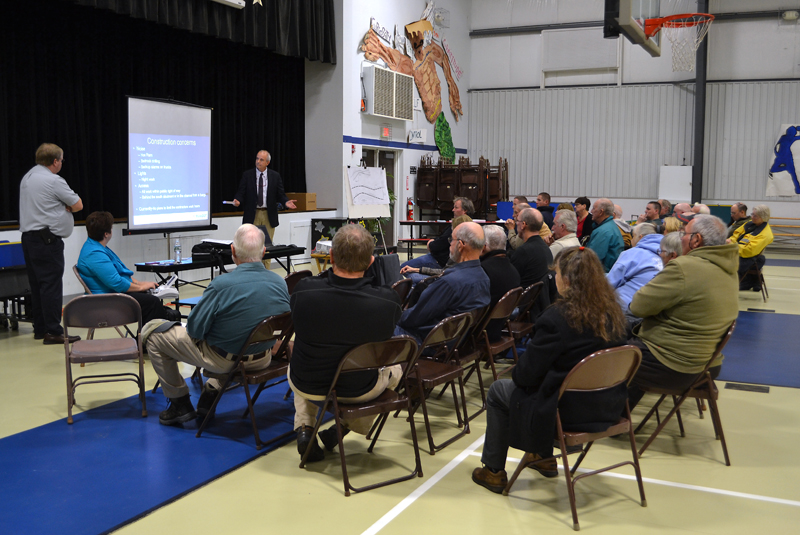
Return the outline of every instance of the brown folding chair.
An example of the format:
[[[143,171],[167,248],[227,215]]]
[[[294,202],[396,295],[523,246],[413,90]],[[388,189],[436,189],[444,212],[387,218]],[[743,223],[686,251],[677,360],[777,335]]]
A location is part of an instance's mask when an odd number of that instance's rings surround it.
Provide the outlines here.
[[[305,278],[313,276],[312,271],[308,270],[302,270],[287,274],[284,278],[287,288],[289,295],[291,295],[297,283],[301,280]]]
[[[508,321],[505,332],[511,335],[518,344],[526,336],[531,334],[534,326],[534,322],[530,316],[530,311],[535,303],[545,283],[541,281],[528,286],[521,295],[517,304],[518,314],[516,318],[512,321]]]
[[[471,421],[486,410],[486,393],[482,377],[481,369],[481,359],[483,354],[477,341],[480,326],[485,315],[489,313],[490,306],[488,305],[471,311],[472,321],[462,337],[461,341],[457,344],[455,350],[452,354],[451,361],[465,368],[468,371],[463,380],[465,385],[474,372],[477,375],[479,390],[482,402],[480,407],[476,412],[471,415],[465,413],[467,421]],[[446,384],[440,392],[437,399],[440,399],[446,390]]]
[[[692,385],[684,390],[649,387],[641,389],[646,392],[660,394],[660,398],[637,427],[634,432],[638,433],[655,412],[658,418],[658,409],[667,396],[671,396],[673,401],[673,408],[664,419],[660,420],[657,427],[639,451],[641,456],[662,430],[673,415],[676,415],[679,425],[681,436],[686,436],[680,412],[680,407],[687,398],[691,398],[708,401],[715,433],[715,438],[721,442],[726,465],[731,466],[717,402],[719,392],[708,370],[712,364],[718,357],[734,332],[737,320],[734,320],[707,363],[704,369]]]
[[[748,275],[754,275],[758,280],[760,284],[762,297],[763,301],[766,303],[769,297],[768,291],[763,274],[763,265],[760,269],[757,263],[754,263],[742,276],[739,280],[740,284]]]
[[[293,333],[293,325],[290,311],[282,314],[268,317],[254,327],[240,351],[233,360],[234,365],[228,373],[215,373],[208,370],[202,371],[205,377],[218,379],[221,383],[213,403],[196,434],[199,438],[213,416],[218,402],[226,391],[230,390],[229,385],[244,386],[247,403],[247,408],[242,415],[244,419],[249,413],[257,449],[294,434],[293,429],[264,443],[260,438],[255,418],[254,405],[263,390],[287,381],[286,377],[289,364],[288,342]],[[280,346],[266,369],[248,371],[245,367],[244,357],[253,353],[257,345],[274,340]],[[251,397],[249,385],[259,385],[254,395]],[[268,353],[262,353],[258,358],[265,358]],[[273,382],[269,382],[281,377],[285,378]]]
[[[466,400],[462,378],[465,369],[451,358],[456,345],[472,320],[472,314],[468,312],[446,318],[437,324],[429,333],[418,350],[418,356],[413,369],[409,372],[407,384],[413,402],[412,415],[420,406],[422,407],[429,446],[429,451],[431,455],[470,432],[467,419]],[[459,433],[438,445],[434,444],[426,399],[432,390],[440,385],[449,385],[452,391]],[[388,414],[379,422],[375,437],[379,435]],[[455,388],[456,380],[459,385],[461,408],[459,408],[459,397]],[[462,408],[465,416],[462,420],[461,412]],[[422,356],[427,353],[433,353],[429,356]]]
[[[423,476],[412,407],[407,388],[402,389],[403,393],[387,390],[375,399],[361,403],[345,404],[337,400],[336,385],[341,374],[375,369],[398,364],[405,365],[400,386],[406,385],[409,370],[414,369],[414,362],[417,357],[417,343],[411,336],[398,336],[385,341],[363,344],[349,351],[343,358],[338,367],[315,425],[313,435],[316,436],[323,421],[326,411],[333,414],[336,425],[345,496],[350,496],[350,491],[361,492]],[[347,472],[346,459],[341,429],[342,420],[377,415],[383,422],[390,412],[403,409],[408,411],[415,461],[415,469],[409,474],[404,476],[357,488],[351,485]],[[312,448],[307,448],[300,462],[300,468],[304,467]],[[378,437],[376,433],[367,451],[372,452]]]
[[[392,289],[396,291],[401,301],[401,308],[404,306],[413,286],[413,280],[409,278],[399,280],[392,285]]]
[[[127,295],[115,293],[79,296],[70,301],[63,310],[64,340],[67,387],[68,423],[73,424],[72,408],[75,403],[75,392],[78,386],[84,384],[108,382],[131,381],[137,384],[142,405],[142,417],[147,416],[144,388],[144,363],[140,335],[142,326],[141,309],[136,300]],[[84,375],[73,379],[71,365],[98,362],[120,361],[138,358],[139,374],[127,373]],[[75,341],[70,348],[68,331],[71,327],[88,329],[93,332],[99,328],[126,326],[135,322],[138,326],[135,336],[119,338],[97,340],[91,339]]]
[[[493,379],[497,380],[500,376],[511,371],[519,360],[516,348],[516,339],[512,336],[502,336],[494,342],[490,341],[486,329],[492,320],[499,320],[507,323],[516,306],[523,291],[521,286],[508,291],[485,316],[482,321],[482,325],[475,331],[478,338],[477,344],[481,349],[486,360],[492,371]],[[511,348],[515,363],[498,373],[496,368],[495,357],[507,352]]]
[[[624,417],[604,431],[596,432],[564,431],[560,413],[557,409],[556,421],[558,441],[561,453],[553,456],[562,459],[572,514],[574,530],[579,530],[574,487],[578,480],[626,465],[633,465],[639,489],[642,508],[647,506],[631,422],[629,406],[626,399]],[[611,389],[630,382],[641,362],[641,351],[634,346],[622,346],[596,352],[583,359],[569,373],[561,385],[559,392],[559,400],[567,392],[598,392]],[[628,433],[633,461],[627,461],[584,473],[576,477],[573,476],[595,441],[602,438],[618,435],[622,433]],[[506,496],[519,475],[528,465],[537,464],[549,459],[533,461],[535,454],[526,452],[503,492]],[[574,466],[570,469],[566,452],[570,446],[579,446],[586,444]]]

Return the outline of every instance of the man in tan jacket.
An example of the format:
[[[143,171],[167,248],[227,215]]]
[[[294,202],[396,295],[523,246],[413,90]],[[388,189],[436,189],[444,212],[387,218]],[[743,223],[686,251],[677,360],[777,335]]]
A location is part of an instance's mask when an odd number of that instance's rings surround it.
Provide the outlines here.
[[[685,229],[681,239],[683,255],[669,262],[664,269],[634,295],[629,307],[630,313],[644,319],[633,331],[634,336],[629,342],[642,349],[643,361],[629,388],[629,400],[632,409],[644,394],[640,387],[661,387],[679,389],[687,388],[704,368],[721,339],[738,315],[738,245],[726,243],[726,226],[719,218],[709,215],[695,215]],[[719,374],[722,361],[721,355],[710,370],[714,378]]]

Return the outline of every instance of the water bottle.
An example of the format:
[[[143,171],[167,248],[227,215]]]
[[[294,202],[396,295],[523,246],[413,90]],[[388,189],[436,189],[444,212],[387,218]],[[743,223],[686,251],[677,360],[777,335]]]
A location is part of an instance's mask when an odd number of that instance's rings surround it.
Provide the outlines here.
[[[176,238],[174,246],[174,259],[176,263],[181,263],[181,248],[180,239]]]

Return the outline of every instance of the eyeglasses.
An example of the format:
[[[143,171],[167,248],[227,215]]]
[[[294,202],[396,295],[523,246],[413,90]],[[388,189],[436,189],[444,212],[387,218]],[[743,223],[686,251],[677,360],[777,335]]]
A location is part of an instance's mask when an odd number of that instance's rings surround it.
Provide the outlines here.
[[[450,237],[448,241],[452,244],[455,241],[461,241],[463,244],[463,240],[462,239],[458,239],[456,238]]]
[[[696,232],[688,233],[683,230],[680,230],[679,233],[680,238],[682,238],[688,234],[691,241],[691,237],[696,234],[699,234],[699,232]]]

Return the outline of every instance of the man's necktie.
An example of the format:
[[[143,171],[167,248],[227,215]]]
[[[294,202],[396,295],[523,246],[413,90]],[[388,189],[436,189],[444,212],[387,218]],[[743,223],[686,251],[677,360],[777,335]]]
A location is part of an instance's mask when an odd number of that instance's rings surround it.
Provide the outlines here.
[[[264,205],[263,199],[264,185],[264,177],[263,173],[260,173],[258,185],[258,206],[261,207]]]

